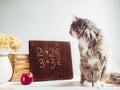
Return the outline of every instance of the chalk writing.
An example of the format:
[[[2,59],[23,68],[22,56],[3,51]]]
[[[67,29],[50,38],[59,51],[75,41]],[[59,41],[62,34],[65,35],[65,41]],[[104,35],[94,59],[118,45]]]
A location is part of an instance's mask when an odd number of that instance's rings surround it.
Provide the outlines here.
[[[51,64],[49,65],[50,67],[50,69],[55,69],[57,65],[60,66],[61,64],[61,59],[60,50],[60,46],[58,42],[56,43],[55,44],[55,45],[48,48],[48,50],[43,51],[43,50],[40,46],[36,48],[38,49],[36,50],[37,52],[37,56],[39,60],[38,59],[39,63],[40,67],[39,65],[40,69],[41,69],[45,68],[47,64]],[[44,53],[46,53],[48,58],[47,60],[43,59],[44,55]]]

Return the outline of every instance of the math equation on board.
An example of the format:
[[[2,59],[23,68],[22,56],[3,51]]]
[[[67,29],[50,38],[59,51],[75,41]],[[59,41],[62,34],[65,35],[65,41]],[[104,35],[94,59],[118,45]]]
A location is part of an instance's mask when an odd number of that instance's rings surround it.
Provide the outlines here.
[[[30,66],[30,70],[34,75],[35,81],[41,81],[50,80],[54,80],[69,79],[73,77],[72,64],[71,55],[70,42],[53,41],[40,41],[30,40],[29,43],[29,58]]]
[[[51,69],[55,69],[56,67],[61,65],[61,59],[60,48],[60,44],[56,42],[55,42],[53,47],[50,47],[45,50],[41,47],[40,46],[36,48],[36,55],[38,59],[39,63],[39,68],[42,68],[40,69],[45,68],[46,68],[46,65],[49,64],[49,68]],[[44,61],[44,54],[46,57]]]

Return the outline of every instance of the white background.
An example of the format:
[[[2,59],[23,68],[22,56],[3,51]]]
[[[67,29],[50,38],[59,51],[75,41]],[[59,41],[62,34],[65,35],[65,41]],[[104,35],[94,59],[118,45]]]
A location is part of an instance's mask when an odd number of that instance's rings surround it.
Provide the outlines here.
[[[120,34],[119,36],[120,30],[120,0],[0,0],[0,32],[1,32],[5,34],[11,34],[15,35],[21,39],[22,41],[22,46],[20,50],[16,53],[29,53],[28,46],[28,41],[31,40],[56,40],[69,41],[71,42],[72,54],[73,65],[74,73],[75,75],[79,75],[79,52],[77,46],[77,40],[73,38],[69,35],[69,31],[70,25],[72,22],[73,16],[75,15],[82,18],[86,18],[92,20],[97,26],[99,28],[103,31],[105,37],[111,48],[112,52],[112,71],[118,71],[120,72],[119,68],[118,68],[120,64],[120,39]]]

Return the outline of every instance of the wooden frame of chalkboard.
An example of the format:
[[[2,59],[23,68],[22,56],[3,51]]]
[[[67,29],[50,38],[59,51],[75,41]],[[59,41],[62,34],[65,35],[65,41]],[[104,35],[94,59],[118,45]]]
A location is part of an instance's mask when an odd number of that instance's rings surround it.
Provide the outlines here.
[[[40,81],[57,80],[61,80],[72,79],[73,77],[72,60],[71,55],[71,51],[70,42],[66,41],[46,41],[34,40],[30,40],[29,43],[29,57],[30,67],[30,71],[33,73],[34,77],[34,81]]]

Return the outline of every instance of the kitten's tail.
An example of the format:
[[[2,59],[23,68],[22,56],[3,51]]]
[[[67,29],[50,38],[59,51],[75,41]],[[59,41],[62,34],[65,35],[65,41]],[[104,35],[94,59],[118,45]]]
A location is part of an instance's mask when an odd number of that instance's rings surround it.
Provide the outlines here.
[[[120,73],[110,73],[107,80],[105,81],[108,83],[113,84],[120,85]]]

